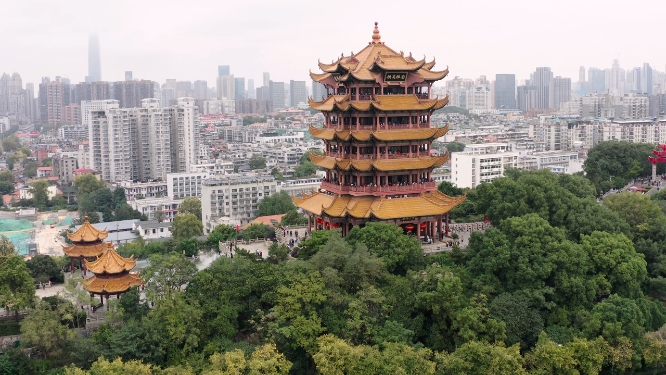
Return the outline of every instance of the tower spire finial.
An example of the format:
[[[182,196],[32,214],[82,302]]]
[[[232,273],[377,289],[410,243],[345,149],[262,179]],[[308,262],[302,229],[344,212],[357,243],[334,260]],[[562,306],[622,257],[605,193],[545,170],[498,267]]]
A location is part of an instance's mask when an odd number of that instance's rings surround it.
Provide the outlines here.
[[[372,42],[369,44],[383,44],[381,41],[381,36],[378,29],[378,22],[375,22],[375,26],[372,37]]]

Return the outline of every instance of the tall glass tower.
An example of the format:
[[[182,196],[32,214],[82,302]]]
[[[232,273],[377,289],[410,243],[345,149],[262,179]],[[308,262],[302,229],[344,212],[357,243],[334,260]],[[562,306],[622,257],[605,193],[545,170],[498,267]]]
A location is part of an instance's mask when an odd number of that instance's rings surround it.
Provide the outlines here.
[[[101,62],[100,53],[99,38],[97,34],[90,34],[89,38],[88,75],[86,78],[86,82],[97,82],[101,81]]]

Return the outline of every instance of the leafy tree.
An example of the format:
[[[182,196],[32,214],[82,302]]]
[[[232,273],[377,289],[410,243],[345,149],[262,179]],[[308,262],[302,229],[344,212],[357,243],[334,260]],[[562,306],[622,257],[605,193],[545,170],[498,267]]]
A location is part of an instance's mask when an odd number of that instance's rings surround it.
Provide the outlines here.
[[[14,255],[0,257],[0,306],[5,306],[16,313],[17,318],[20,310],[33,306],[35,293],[35,285],[34,281],[30,276],[30,272],[21,256]]]
[[[122,220],[141,219],[139,220],[146,221],[142,219],[143,215],[138,211],[132,208],[131,206],[124,202],[116,205],[113,213],[114,219],[119,221]]]
[[[161,303],[168,299],[173,293],[181,291],[197,271],[196,265],[182,254],[174,253],[167,254],[154,254],[150,256],[150,265],[144,272],[146,283],[147,296],[152,302]]]
[[[466,342],[473,341],[484,341],[494,343],[504,342],[506,339],[506,323],[498,321],[492,318],[486,305],[487,297],[481,294],[473,297],[469,306],[462,309],[457,315],[452,327],[454,331],[457,331],[456,344],[460,345]]]
[[[284,179],[283,175],[277,167],[273,167],[271,170],[271,174],[274,178],[278,180],[282,180]]]
[[[202,214],[201,201],[197,198],[193,197],[189,197],[184,199],[179,209],[179,213],[186,214],[192,214],[196,216],[200,221],[202,218]]]
[[[639,193],[625,192],[619,194],[615,194],[603,200],[603,204],[619,214],[630,226],[633,234],[636,239],[640,238],[656,240],[664,239],[666,235],[666,216],[657,204],[650,199],[650,196]]]
[[[174,238],[179,239],[185,239],[190,238],[196,236],[201,236],[203,233],[203,225],[201,221],[193,214],[184,214],[178,213],[175,217],[172,223],[171,231]]]
[[[577,368],[578,362],[574,357],[574,351],[572,347],[559,345],[549,339],[546,333],[542,332],[539,337],[537,344],[533,351],[527,355],[527,367],[531,369],[533,374],[579,374]]]
[[[640,176],[647,176],[651,175],[651,164],[647,158],[652,155],[655,145],[644,143],[636,143],[612,141],[606,141],[599,144],[589,150],[587,159],[584,164],[584,169],[587,177],[595,186],[598,192],[604,192],[614,188],[620,188],[624,186],[633,178]],[[658,173],[664,173],[664,165],[658,165]]]
[[[271,196],[265,197],[259,202],[257,212],[257,216],[264,216],[285,214],[291,211],[296,211],[296,207],[291,199],[290,195],[285,191],[283,190]]]
[[[18,255],[15,248],[14,244],[5,236],[4,235],[0,235],[0,266],[8,257]]]
[[[18,137],[14,134],[11,135],[7,137],[5,137],[2,141],[2,148],[4,152],[9,152],[16,151],[21,147],[20,142]]]
[[[456,374],[479,375],[491,374],[504,375],[527,374],[523,366],[524,361],[520,354],[519,346],[515,345],[507,347],[481,342],[469,342],[459,347],[452,354],[442,353],[437,356],[437,369],[439,374]]]
[[[462,152],[466,146],[464,143],[458,142],[451,142],[446,145],[447,150],[451,153],[456,152]]]
[[[6,162],[9,170],[13,170],[15,163],[21,158],[16,154],[11,154],[6,158]]]
[[[237,235],[235,228],[229,225],[217,225],[213,231],[209,234],[206,242],[208,246],[213,246],[217,249],[219,242],[224,242],[229,240],[233,238]]]
[[[42,301],[35,309],[31,310],[21,323],[21,331],[22,341],[27,345],[32,345],[42,352],[45,357],[59,346],[63,345],[66,341],[73,338],[74,332],[69,330],[67,325],[61,323],[62,318],[58,311],[53,309],[51,305],[46,301]]]
[[[372,222],[366,224],[363,228],[355,227],[350,231],[346,238],[348,242],[355,247],[357,243],[363,243],[367,248],[370,253],[382,259],[386,265],[388,271],[393,273],[404,274],[409,267],[418,263],[422,257],[422,252],[421,247],[418,241],[415,237],[405,235],[400,227],[394,224],[383,223],[379,222]]]
[[[240,235],[243,239],[248,240],[258,238],[270,238],[275,236],[275,229],[271,226],[261,223],[256,223],[248,226],[246,229],[242,230]]]
[[[308,151],[310,152],[306,152],[300,157],[299,161],[299,164],[304,164],[310,162],[311,162],[310,155],[311,154],[319,155],[323,155],[323,153],[321,150],[317,149],[313,150]]]
[[[285,244],[280,245],[279,246],[277,242],[273,242],[269,248],[268,254],[271,261],[276,264],[287,260],[290,250]]]
[[[262,169],[266,168],[266,160],[259,154],[253,154],[249,161],[249,165],[250,169],[254,170],[258,169]]]
[[[23,173],[24,176],[28,178],[32,178],[37,176],[37,172],[38,164],[37,162],[28,162],[25,167]]]
[[[157,209],[154,214],[155,220],[156,220],[160,223],[164,222],[167,219],[166,214],[162,205],[159,205]]]
[[[49,157],[42,160],[42,162],[41,166],[46,167],[51,167],[52,165],[52,158]]]
[[[0,181],[13,183],[15,179],[15,178],[12,172],[11,173],[11,168],[9,169],[5,169],[1,171],[0,172]]]
[[[300,225],[307,224],[308,220],[305,216],[299,214],[296,210],[294,210],[287,212],[282,218],[280,222],[280,225],[285,226],[295,226]]]
[[[78,188],[77,194],[79,197],[85,194],[90,193],[98,189],[105,188],[106,184],[103,180],[99,179],[94,175],[90,173],[85,174],[81,175],[75,177],[74,184]]]
[[[544,328],[544,322],[538,310],[531,307],[530,302],[523,295],[515,294],[503,293],[492,300],[489,306],[490,314],[496,319],[505,323],[507,338],[505,342],[508,345],[513,345],[519,343],[522,348],[529,348],[536,342],[540,333]]]
[[[37,282],[44,283],[48,283],[49,280],[55,281],[56,277],[61,273],[61,269],[56,265],[56,263],[52,257],[47,255],[37,255],[32,258],[26,262],[26,265],[30,271],[31,277]]]
[[[294,177],[299,178],[311,176],[315,174],[317,169],[317,167],[311,162],[308,161],[306,162],[298,165],[294,170]]]
[[[0,181],[0,194],[3,195],[11,194],[15,191],[14,185],[12,182],[4,181]]]
[[[454,185],[447,181],[442,181],[438,186],[438,190],[444,194],[454,197],[463,195],[463,189],[458,188],[454,186]]]
[[[301,243],[299,252],[299,259],[306,260],[317,253],[320,249],[324,247],[332,234],[339,231],[339,229],[335,229],[329,230],[314,231],[310,233],[311,236],[303,242]]]
[[[265,374],[284,375],[289,374],[292,364],[284,355],[278,352],[274,344],[265,344],[254,351],[248,359],[242,350],[238,349],[221,354],[216,353],[210,357],[211,367],[202,373],[204,375],[231,374]]]
[[[47,180],[38,180],[29,182],[30,188],[28,191],[33,197],[33,201],[38,205],[42,206],[46,206],[48,199],[48,188],[50,184]]]
[[[65,375],[86,375],[109,374],[135,374],[137,375],[142,374],[148,375],[153,374],[153,366],[150,364],[145,364],[138,360],[132,360],[125,362],[119,357],[112,361],[108,360],[101,356],[98,360],[93,363],[89,371],[85,371],[72,366],[65,368]]]
[[[265,117],[257,116],[243,116],[243,125],[246,126],[256,123],[264,123],[266,122],[266,118]]]
[[[19,154],[21,154],[25,157],[30,157],[32,154],[32,152],[29,147],[25,146],[21,146],[19,150]]]

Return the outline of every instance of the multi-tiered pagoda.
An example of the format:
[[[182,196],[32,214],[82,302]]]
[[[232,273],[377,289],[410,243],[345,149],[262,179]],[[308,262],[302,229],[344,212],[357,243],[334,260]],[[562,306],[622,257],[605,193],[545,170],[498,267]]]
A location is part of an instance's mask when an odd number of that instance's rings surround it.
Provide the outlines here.
[[[86,267],[95,275],[86,279],[83,284],[83,288],[90,293],[92,298],[95,295],[100,295],[102,304],[105,297],[108,300],[110,296],[115,295],[118,299],[121,294],[127,292],[131,287],[143,284],[137,272],[135,273],[129,272],[136,266],[136,259],[131,258],[123,258],[111,247],[98,259],[94,261],[85,260]]]
[[[68,238],[72,241],[72,245],[67,247],[63,246],[64,253],[70,258],[71,266],[71,271],[74,272],[74,260],[78,260],[83,270],[83,274],[86,275],[86,270],[84,260],[88,259],[91,260],[99,258],[104,253],[114,246],[109,242],[104,244],[103,240],[108,237],[108,230],[97,230],[89,221],[86,215],[84,224],[74,233],[67,233]]]
[[[330,64],[319,63],[322,74],[311,73],[312,79],[324,85],[327,95],[320,101],[310,99],[310,107],[323,112],[325,119],[325,128],[309,128],[313,136],[325,140],[325,155],[309,154],[313,163],[327,170],[319,191],[293,198],[295,204],[307,212],[310,230],[337,228],[345,235],[355,226],[374,221],[391,222],[401,226],[406,233],[415,234],[420,238],[431,237],[436,241],[448,228],[448,212],[463,201],[466,197],[450,197],[439,192],[436,183],[431,176],[433,169],[448,161],[448,155],[440,156],[430,151],[432,142],[446,133],[449,127],[435,128],[431,126],[431,114],[448,103],[448,96],[442,99],[431,96],[432,84],[448,75],[448,70],[432,71],[436,61],[426,62],[393,50],[383,44],[376,22],[372,40],[360,53],[342,57]]]

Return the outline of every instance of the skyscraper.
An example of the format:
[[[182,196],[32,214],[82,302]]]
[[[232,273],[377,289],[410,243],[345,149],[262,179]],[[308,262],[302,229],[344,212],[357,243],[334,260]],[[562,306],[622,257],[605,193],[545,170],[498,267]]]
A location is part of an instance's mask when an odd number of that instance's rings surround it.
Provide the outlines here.
[[[537,87],[535,86],[525,85],[527,86],[517,86],[517,100],[518,108],[523,112],[527,112],[536,107],[537,95]]]
[[[132,71],[125,71],[125,81],[131,81],[133,80],[133,76]]]
[[[169,108],[170,119],[171,123],[171,162],[172,172],[176,173],[185,172],[191,172],[193,167],[197,163],[199,148],[199,110],[195,103],[194,98],[178,98],[178,104]]]
[[[496,74],[495,87],[495,91],[494,95],[495,99],[495,108],[516,109],[516,95],[515,74]]]
[[[264,72],[263,75],[263,86],[269,87],[270,85],[270,73],[268,72]]]
[[[256,99],[255,97],[256,95],[254,81],[253,79],[248,79],[247,82],[247,98],[252,99]]]
[[[220,99],[226,98],[231,100],[235,99],[235,80],[233,75],[223,76],[217,77],[217,98]]]
[[[101,64],[100,51],[99,38],[97,34],[91,34],[89,37],[89,42],[88,71],[88,75],[85,80],[87,82],[94,82],[101,81]]]
[[[269,81],[269,90],[270,100],[272,100],[274,105],[274,109],[277,111],[285,109],[285,95],[284,82],[277,82]]]
[[[312,83],[312,96],[313,100],[318,100],[316,101],[322,100],[326,98],[326,89],[324,85],[320,83],[313,80]]]
[[[540,109],[549,108],[550,103],[549,99],[550,83],[553,77],[553,73],[549,67],[537,67],[535,72],[533,75],[533,85],[536,86],[537,91],[536,94],[536,104],[535,108],[542,108]]]
[[[208,99],[208,94],[207,81],[203,80],[198,80],[194,82],[194,92],[195,98],[200,100],[204,100]]]
[[[564,78],[557,76],[550,81],[549,88],[549,104],[548,108],[560,109],[560,103],[564,103],[570,101],[571,89],[571,78]]]
[[[641,72],[641,88],[642,92],[651,95],[653,94],[653,73],[652,69],[648,63],[644,63]]]
[[[587,90],[591,92],[603,93],[606,91],[605,82],[605,71],[594,67],[590,67],[588,71],[588,85]]]
[[[298,107],[299,103],[307,104],[308,100],[307,95],[307,90],[305,81],[298,81],[290,80],[290,103],[291,107],[296,108]]]
[[[245,99],[245,78],[240,77],[234,79],[234,86],[235,84],[234,91],[234,99]]]
[[[230,66],[228,65],[221,65],[219,66],[218,67],[218,77],[221,77],[230,75]]]

